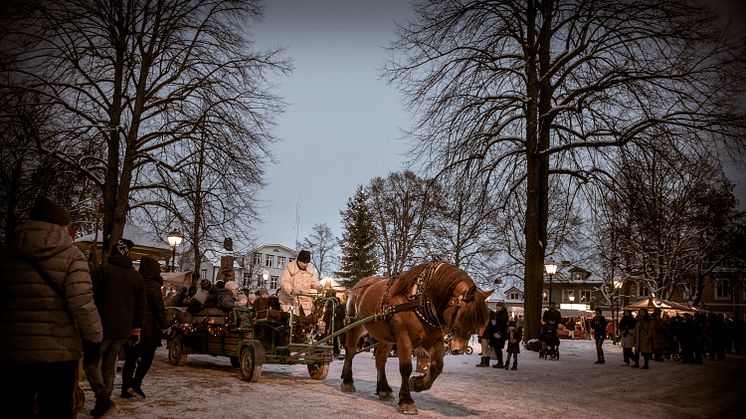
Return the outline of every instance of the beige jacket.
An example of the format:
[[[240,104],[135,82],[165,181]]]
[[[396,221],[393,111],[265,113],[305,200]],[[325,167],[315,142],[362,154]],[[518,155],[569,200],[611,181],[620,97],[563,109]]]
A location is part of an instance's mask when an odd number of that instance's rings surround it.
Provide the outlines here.
[[[66,229],[54,224],[30,220],[16,234],[12,252],[5,250],[0,255],[0,352],[0,363],[38,363],[72,361],[82,357],[82,338],[96,343],[102,340],[102,325],[92,294],[92,288],[87,261],[82,252],[74,246]],[[64,290],[65,302],[59,296],[24,258],[33,259],[60,289]]]
[[[278,294],[283,310],[288,311],[291,306],[295,307],[297,300],[303,309],[305,315],[310,315],[313,307],[313,299],[309,297],[296,297],[297,294],[307,294],[314,290],[323,291],[323,288],[312,264],[309,263],[306,269],[302,271],[298,266],[295,260],[287,264],[280,278],[280,287]],[[298,313],[296,309],[295,313]]]

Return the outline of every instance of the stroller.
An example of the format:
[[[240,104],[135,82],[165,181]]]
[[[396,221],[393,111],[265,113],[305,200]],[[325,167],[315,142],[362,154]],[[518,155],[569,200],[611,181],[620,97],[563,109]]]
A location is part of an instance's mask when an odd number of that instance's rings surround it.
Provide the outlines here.
[[[550,324],[546,324],[541,332],[539,339],[541,343],[541,347],[539,351],[539,355],[540,359],[559,360],[559,345],[560,343],[556,326],[554,327]]]

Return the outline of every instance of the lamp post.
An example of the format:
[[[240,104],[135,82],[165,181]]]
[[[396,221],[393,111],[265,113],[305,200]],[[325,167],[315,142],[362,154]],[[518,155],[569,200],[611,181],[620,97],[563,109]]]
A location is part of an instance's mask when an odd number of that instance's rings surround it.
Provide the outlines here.
[[[181,233],[178,229],[174,229],[167,237],[167,241],[173,250],[172,257],[171,272],[175,272],[175,256],[176,248],[183,242],[183,237]]]
[[[545,270],[549,277],[549,302],[552,303],[552,288],[553,276],[556,274],[558,266],[552,259],[550,259],[544,263]]]
[[[618,340],[618,320],[619,300],[621,296],[620,294],[622,285],[622,281],[618,280],[614,280],[613,282],[615,298],[614,299],[614,310],[612,318],[614,325],[614,329],[613,344],[616,344]]]
[[[569,300],[571,305],[574,304],[575,298],[574,294],[570,294],[569,296]]]

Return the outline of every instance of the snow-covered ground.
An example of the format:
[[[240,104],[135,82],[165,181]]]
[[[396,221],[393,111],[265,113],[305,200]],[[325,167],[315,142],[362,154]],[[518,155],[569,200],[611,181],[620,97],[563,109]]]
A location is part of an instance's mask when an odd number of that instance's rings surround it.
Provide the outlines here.
[[[595,348],[592,341],[572,341],[562,340],[559,361],[540,360],[536,352],[521,350],[517,371],[474,367],[479,361],[478,349],[474,355],[446,356],[445,370],[431,390],[413,394],[421,418],[463,417],[514,418],[746,418],[746,393],[743,388],[746,371],[746,356],[731,355],[723,362],[705,360],[705,365],[684,365],[675,361],[652,362],[649,370],[634,369],[624,366],[620,347],[605,343],[606,364],[595,365]],[[261,378],[255,383],[242,382],[227,358],[191,354],[185,367],[174,367],[168,364],[165,348],[161,348],[143,386],[147,399],[119,399],[120,375],[116,379],[113,399],[117,406],[106,418],[370,418],[397,417],[396,400],[380,402],[375,394],[375,369],[371,353],[358,354],[352,364],[357,393],[340,392],[342,361],[334,361],[328,376],[324,381],[311,380],[304,365],[265,365]],[[400,379],[397,358],[388,358],[387,375],[394,392],[398,393]],[[93,406],[93,396],[86,383],[81,383],[87,397],[85,411],[77,416],[89,419],[88,412]]]

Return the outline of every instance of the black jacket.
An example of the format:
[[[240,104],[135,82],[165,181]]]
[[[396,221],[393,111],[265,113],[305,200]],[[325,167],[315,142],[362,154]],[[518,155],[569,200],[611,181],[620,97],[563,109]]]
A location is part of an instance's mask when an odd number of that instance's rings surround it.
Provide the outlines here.
[[[142,322],[141,340],[140,345],[145,348],[153,350],[160,345],[162,338],[162,334],[161,330],[167,327],[165,310],[161,288],[163,284],[163,280],[160,274],[160,267],[155,259],[148,257],[143,257],[141,261],[139,271],[144,281],[144,288],[146,297],[147,305]]]
[[[129,256],[113,255],[108,258],[107,263],[95,269],[92,273],[92,278],[95,302],[102,320],[104,339],[128,339],[132,329],[141,328],[147,306],[142,276],[132,267],[132,261]]]

